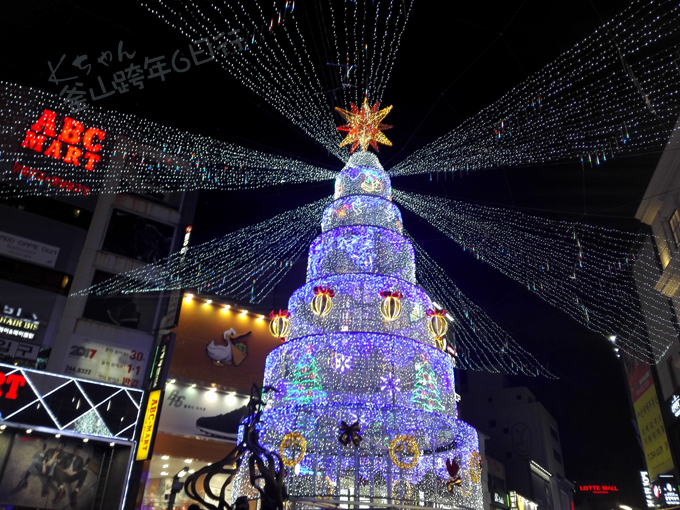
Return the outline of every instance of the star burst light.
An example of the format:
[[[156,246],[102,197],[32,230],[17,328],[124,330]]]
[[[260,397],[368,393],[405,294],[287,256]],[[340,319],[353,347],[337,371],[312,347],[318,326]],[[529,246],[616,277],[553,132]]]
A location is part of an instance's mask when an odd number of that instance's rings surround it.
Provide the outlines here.
[[[389,171],[392,176],[440,172],[465,172],[471,170],[572,160],[581,163],[584,168],[594,168],[611,157],[652,148],[661,149],[671,133],[680,113],[680,104],[677,100],[680,89],[677,36],[680,30],[680,6],[675,2],[652,0],[648,2],[631,2],[625,10],[585,39],[473,116],[467,119],[448,133],[409,156]]]
[[[645,238],[635,233],[599,227],[578,222],[555,221],[507,209],[475,205],[442,197],[392,190],[395,201],[422,217],[471,255],[525,286],[528,291],[568,314],[571,318],[608,338],[612,333],[618,336],[617,344],[639,359],[656,364],[671,346],[676,335],[666,296],[654,289],[660,279],[655,251],[639,248]],[[646,318],[641,307],[638,292],[645,296]],[[653,244],[659,242],[653,237],[648,239]]]
[[[258,303],[270,292],[303,254],[306,246],[318,234],[318,217],[329,202],[326,198],[316,202],[285,212],[270,219],[235,231],[200,245],[190,246],[186,253],[178,252],[156,263],[144,265],[73,294],[77,295],[96,294],[133,293],[191,288],[201,292],[229,296],[235,299]]]
[[[226,190],[251,189],[296,182],[307,182],[334,179],[335,172],[304,163],[291,158],[276,156],[158,124],[136,116],[94,107],[72,114],[64,98],[38,89],[0,82],[0,113],[4,129],[0,144],[0,163],[6,163],[0,171],[0,179],[8,185],[0,189],[0,198],[36,195],[74,195],[73,184],[86,187],[87,194],[132,192],[137,193],[203,190]],[[92,170],[85,169],[85,161],[74,164],[67,162],[68,156],[45,155],[50,140],[58,141],[56,137],[47,137],[41,151],[38,144],[21,146],[33,126],[47,110],[55,114],[55,134],[59,135],[69,119],[88,127],[94,127],[105,133],[97,142],[99,160]],[[64,143],[61,151],[66,152],[68,144]],[[23,172],[15,169],[27,168]]]
[[[353,153],[359,146],[363,152],[368,150],[369,145],[379,152],[378,143],[391,146],[392,142],[382,133],[383,130],[390,129],[391,125],[383,124],[382,121],[392,109],[392,105],[379,111],[379,103],[377,102],[371,107],[369,107],[368,98],[365,96],[361,109],[351,102],[351,112],[345,110],[337,107],[334,109],[347,121],[347,125],[339,126],[337,129],[348,133],[344,140],[340,143],[340,147],[347,145],[352,144],[350,152]]]

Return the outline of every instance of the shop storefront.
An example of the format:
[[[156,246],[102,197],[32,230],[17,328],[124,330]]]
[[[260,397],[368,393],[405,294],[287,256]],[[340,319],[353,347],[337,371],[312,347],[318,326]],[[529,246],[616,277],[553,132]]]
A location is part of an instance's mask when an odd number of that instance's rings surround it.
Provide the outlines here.
[[[183,300],[177,327],[173,331],[176,335],[152,454],[145,470],[147,474],[142,499],[138,500],[137,507],[147,510],[167,510],[171,497],[173,480],[183,481],[186,475],[225,457],[236,445],[239,422],[246,416],[246,408],[253,383],[262,386],[266,357],[281,341],[269,334],[269,320],[264,315],[245,310],[238,306],[186,295]],[[174,510],[186,510],[192,502],[182,491],[174,494]],[[213,491],[219,494],[224,478],[215,477],[212,482]]]
[[[118,510],[122,507],[128,484],[134,446],[134,440],[143,391],[0,364],[0,505],[6,508],[21,507],[56,510],[68,507],[77,510]]]

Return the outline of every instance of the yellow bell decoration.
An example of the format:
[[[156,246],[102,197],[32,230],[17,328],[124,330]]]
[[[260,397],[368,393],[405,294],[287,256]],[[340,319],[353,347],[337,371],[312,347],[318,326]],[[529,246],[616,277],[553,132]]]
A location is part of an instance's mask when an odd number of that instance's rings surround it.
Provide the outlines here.
[[[402,309],[401,300],[404,296],[398,291],[381,291],[380,295],[383,299],[380,308],[381,314],[386,321],[395,321],[401,314]]]
[[[311,303],[311,308],[314,314],[320,317],[325,317],[332,311],[332,299],[335,294],[334,290],[327,287],[320,286],[313,289],[315,295]]]
[[[290,313],[286,310],[279,310],[279,312],[272,311],[269,315],[271,319],[269,326],[270,333],[275,337],[280,339],[283,342],[288,335],[290,328]]]
[[[448,323],[445,317],[447,310],[437,310],[436,308],[433,310],[429,309],[427,310],[428,320],[428,328],[430,332],[434,337],[437,344],[437,347],[444,351],[444,337],[448,329]]]

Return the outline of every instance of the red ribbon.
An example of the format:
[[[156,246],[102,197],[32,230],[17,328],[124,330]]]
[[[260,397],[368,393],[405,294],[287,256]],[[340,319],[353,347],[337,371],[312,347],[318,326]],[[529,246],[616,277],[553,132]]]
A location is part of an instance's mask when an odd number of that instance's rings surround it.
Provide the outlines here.
[[[399,291],[381,291],[379,295],[383,298],[392,297],[396,299],[400,300],[404,297],[402,293]]]
[[[317,286],[319,287],[314,287],[313,290],[315,295],[326,295],[331,298],[335,296],[335,291],[327,287],[321,286]]]
[[[448,312],[445,310],[444,309],[440,310],[434,310],[428,309],[427,311],[427,315],[430,316],[438,316],[442,317],[445,316]]]
[[[277,314],[275,310],[270,311],[269,317],[272,319],[279,317],[288,318],[290,317],[290,313],[286,310],[281,310],[281,308]]]

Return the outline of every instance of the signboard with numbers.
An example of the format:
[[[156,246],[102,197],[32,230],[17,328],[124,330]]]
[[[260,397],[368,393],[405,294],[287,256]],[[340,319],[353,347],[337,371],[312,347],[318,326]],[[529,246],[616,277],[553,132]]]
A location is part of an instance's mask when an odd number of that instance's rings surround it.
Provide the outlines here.
[[[117,384],[138,388],[142,388],[142,381],[149,356],[149,349],[137,344],[133,346],[122,342],[108,343],[78,335],[73,335],[71,339],[62,369],[64,374],[108,383]]]

